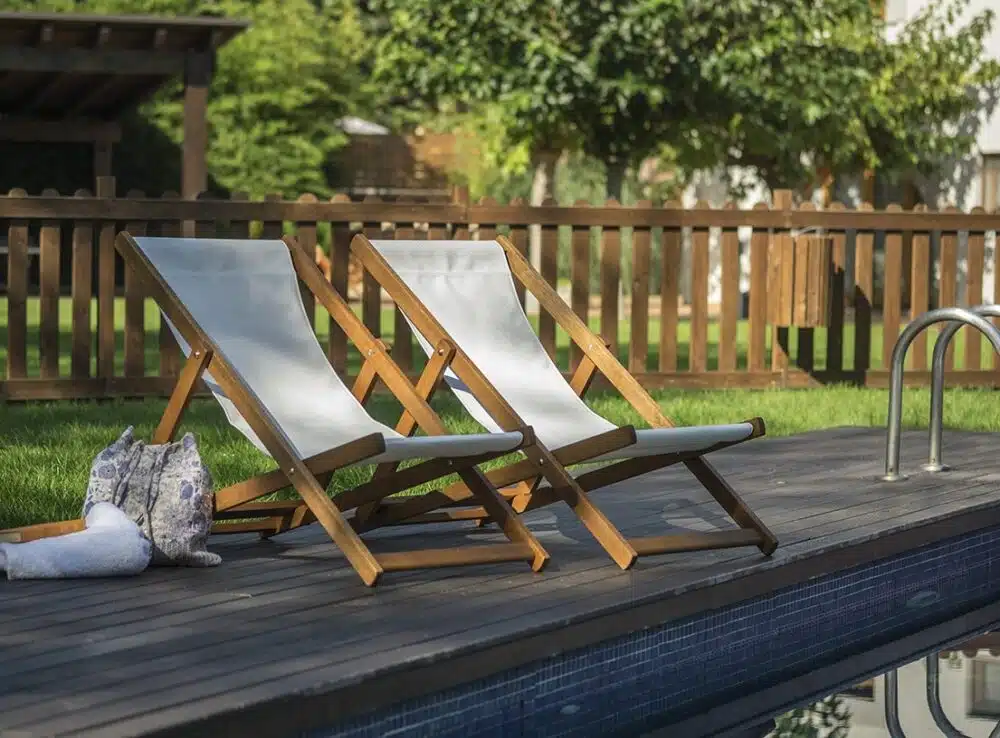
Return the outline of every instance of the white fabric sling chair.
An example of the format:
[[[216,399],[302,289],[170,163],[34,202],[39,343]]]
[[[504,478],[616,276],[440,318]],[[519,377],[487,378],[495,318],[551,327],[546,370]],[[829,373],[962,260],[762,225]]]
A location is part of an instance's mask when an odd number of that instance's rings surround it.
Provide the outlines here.
[[[638,555],[756,545],[766,556],[774,552],[778,541],[704,456],[710,452],[765,435],[763,419],[725,425],[676,427],[661,411],[657,403],[509,241],[448,241],[370,240],[360,234],[351,241],[352,252],[402,311],[423,349],[430,354],[437,342],[448,341],[456,349],[443,378],[475,421],[496,434],[530,423],[538,441],[525,455],[528,459],[491,471],[487,476],[512,499],[514,509],[521,513],[559,500],[566,502],[621,568],[631,567]],[[733,529],[626,539],[586,494],[593,490],[682,462],[739,526]],[[514,280],[518,279],[582,350],[584,357],[568,382],[540,343],[519,302]],[[592,411],[581,398],[600,371],[652,428],[618,427]],[[435,502],[432,496],[392,508],[367,505],[358,512],[373,526],[418,513]],[[602,466],[570,475],[567,465],[606,461]],[[461,484],[444,491],[450,501],[459,500]]]
[[[218,401],[231,424],[278,463],[278,469],[215,492],[215,519],[220,521],[212,532],[258,532],[269,536],[318,520],[366,584],[372,587],[384,571],[526,560],[538,572],[549,555],[476,465],[533,444],[533,432],[526,426],[504,434],[450,435],[423,397],[295,241],[134,237],[123,231],[115,246],[139,280],[145,293],[156,301],[187,358],[152,443],[171,441],[200,377]],[[499,524],[510,543],[374,554],[341,512],[456,473]],[[306,315],[300,291],[300,279],[359,349],[366,360],[353,391],[346,386],[331,366]],[[379,377],[403,404],[404,413],[395,431],[372,418],[363,407]],[[332,497],[325,492],[334,471],[358,464],[378,464],[373,479]],[[256,498],[292,486],[302,500],[251,502]],[[425,461],[400,470],[398,463],[419,458]],[[412,436],[418,426],[428,435]]]

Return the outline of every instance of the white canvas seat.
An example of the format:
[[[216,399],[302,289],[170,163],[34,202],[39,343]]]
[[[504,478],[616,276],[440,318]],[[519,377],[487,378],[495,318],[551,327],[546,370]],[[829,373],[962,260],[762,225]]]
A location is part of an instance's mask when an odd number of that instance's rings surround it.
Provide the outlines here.
[[[135,242],[201,327],[214,340],[219,352],[243,379],[300,456],[306,458],[372,433],[382,433],[387,450],[379,456],[359,462],[366,464],[439,457],[459,457],[515,449],[523,440],[521,433],[405,437],[371,417],[333,369],[313,331],[303,307],[297,278],[286,244],[280,240],[270,241],[136,237]],[[264,453],[269,453],[209,371],[204,378],[232,425]],[[191,349],[170,321],[167,322],[186,357]]]
[[[540,441],[553,450],[614,430],[616,426],[590,409],[568,384],[539,341],[521,306],[503,248],[495,241],[442,241],[374,240],[370,242],[524,421],[533,427]],[[708,449],[717,444],[743,441],[754,433],[750,422],[720,425],[640,429],[636,431],[636,443],[590,460],[597,461]],[[495,420],[450,368],[444,379],[471,415],[490,432],[501,432]],[[429,354],[434,348],[418,330],[413,330],[423,350]]]
[[[428,357],[443,340],[455,349],[442,378],[469,413],[488,431],[500,433],[531,424],[541,452],[489,474],[496,485],[510,489],[515,509],[523,512],[560,501],[568,505],[621,568],[629,568],[639,555],[752,545],[770,556],[778,541],[707,460],[706,454],[765,435],[761,418],[723,425],[676,427],[639,383],[510,242],[501,236],[495,241],[369,240],[358,234],[350,247],[365,269],[396,302]],[[708,532],[690,532],[626,539],[587,494],[591,491],[675,464],[683,464],[734,520],[738,528]],[[540,343],[519,302],[515,279],[538,300],[540,307],[554,318],[585,356],[568,381]],[[602,373],[652,428],[618,427],[590,409],[582,398],[596,373]],[[420,512],[421,503],[416,501],[382,513],[386,521]]]

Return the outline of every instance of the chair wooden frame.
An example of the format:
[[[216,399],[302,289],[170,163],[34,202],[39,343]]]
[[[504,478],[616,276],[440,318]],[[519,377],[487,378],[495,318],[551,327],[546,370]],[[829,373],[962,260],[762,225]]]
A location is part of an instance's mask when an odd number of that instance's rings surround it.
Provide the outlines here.
[[[613,559],[625,570],[641,555],[756,545],[765,555],[772,555],[778,544],[777,539],[705,457],[707,453],[744,442],[723,443],[695,452],[672,453],[623,459],[573,477],[565,466],[586,462],[636,442],[635,428],[627,426],[551,451],[538,441],[529,449],[522,449],[525,459],[489,472],[486,476],[500,489],[516,485],[510,495],[515,510],[521,513],[560,501],[567,503]],[[737,524],[736,530],[696,532],[626,539],[587,495],[593,490],[676,464],[683,464]],[[504,250],[511,273],[582,349],[584,357],[569,382],[579,397],[584,395],[599,371],[652,427],[674,427],[655,401],[609,350],[605,342],[591,331],[509,240],[501,236],[496,240]],[[449,366],[503,431],[525,425],[523,421],[364,235],[359,234],[352,240],[351,249],[366,271],[382,286],[415,327],[433,346],[444,340],[455,348]],[[435,506],[470,498],[459,482],[447,489],[389,507],[363,511],[367,526],[395,522],[424,512]],[[744,441],[766,434],[762,418],[752,418],[752,432]],[[490,519],[489,511],[479,510],[480,521]],[[550,486],[538,488],[543,478]]]
[[[257,532],[269,536],[318,521],[366,584],[373,587],[385,571],[518,561],[528,561],[536,572],[542,569],[550,556],[477,465],[512,452],[508,451],[453,458],[434,458],[400,470],[397,463],[380,463],[372,480],[330,498],[325,490],[335,471],[384,453],[385,440],[381,433],[370,434],[308,458],[301,458],[243,379],[229,365],[127,231],[116,238],[116,247],[127,265],[135,272],[147,295],[153,298],[192,349],[151,441],[157,444],[171,441],[203,373],[209,371],[280,467],[214,493],[215,518],[224,522],[215,525],[212,532]],[[474,497],[498,522],[509,543],[375,554],[360,538],[357,521],[345,519],[342,512],[456,473]],[[382,379],[405,409],[396,430],[409,437],[419,428],[429,435],[448,435],[448,431],[427,401],[448,364],[431,360],[416,387],[389,356],[384,345],[372,335],[294,239],[284,239],[298,277],[367,358],[352,391],[362,403],[370,394],[376,379]],[[7,539],[25,541],[82,527],[82,520],[6,531]],[[290,486],[296,490],[302,501],[252,502],[258,498]],[[516,450],[530,448],[536,443],[531,427],[521,427],[522,441]],[[452,350],[446,341],[439,344],[440,357],[451,357]],[[437,519],[451,519],[446,513]]]

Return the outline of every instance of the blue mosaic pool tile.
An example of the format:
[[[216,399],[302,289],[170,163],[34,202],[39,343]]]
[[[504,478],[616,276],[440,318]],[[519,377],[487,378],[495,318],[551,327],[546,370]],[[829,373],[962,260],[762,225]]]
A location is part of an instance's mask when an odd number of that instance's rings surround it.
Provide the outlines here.
[[[729,607],[681,620],[529,664],[500,674],[309,733],[307,738],[384,738],[388,736],[455,738],[544,738],[601,736],[616,731],[640,731],[668,713],[673,715],[752,690],[766,681],[807,671],[816,664],[913,631],[1000,596],[1000,526],[820,578]],[[915,608],[906,606],[917,595],[924,597]],[[922,595],[935,589],[936,599]]]

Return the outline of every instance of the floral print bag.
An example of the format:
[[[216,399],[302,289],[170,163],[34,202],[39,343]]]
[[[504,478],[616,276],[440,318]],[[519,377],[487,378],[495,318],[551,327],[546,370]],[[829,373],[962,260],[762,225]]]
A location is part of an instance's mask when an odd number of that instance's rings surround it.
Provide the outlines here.
[[[202,464],[194,436],[188,432],[179,441],[160,445],[150,445],[134,438],[133,427],[129,426],[117,440],[102,451],[93,462],[83,510],[84,516],[96,502],[106,501],[114,504],[136,523],[153,546],[152,565],[207,567],[221,564],[221,556],[208,551],[206,546],[212,523],[213,499],[213,483],[208,469]]]

